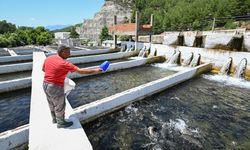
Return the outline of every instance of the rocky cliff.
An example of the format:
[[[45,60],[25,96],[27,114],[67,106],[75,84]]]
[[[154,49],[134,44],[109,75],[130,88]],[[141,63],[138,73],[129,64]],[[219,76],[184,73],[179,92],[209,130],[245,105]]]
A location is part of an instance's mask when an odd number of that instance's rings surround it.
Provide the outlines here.
[[[97,41],[101,32],[102,28],[106,25],[107,26],[109,26],[113,24],[113,19],[115,14],[117,17],[117,23],[121,23],[128,22],[131,16],[131,9],[125,5],[119,5],[121,4],[114,1],[105,1],[105,2],[100,11],[95,14],[93,19],[85,19],[81,27],[77,29],[77,32],[80,33],[80,38],[83,38],[92,40]]]

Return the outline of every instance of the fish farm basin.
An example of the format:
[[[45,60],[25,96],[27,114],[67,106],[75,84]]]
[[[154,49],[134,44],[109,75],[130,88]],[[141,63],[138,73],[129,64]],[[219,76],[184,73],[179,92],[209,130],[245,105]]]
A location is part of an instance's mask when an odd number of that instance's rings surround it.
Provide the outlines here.
[[[231,52],[201,48],[195,48],[182,46],[176,47],[165,45],[155,44],[151,44],[151,51],[147,58],[137,57],[110,60],[111,64],[117,64],[111,67],[112,71],[89,76],[77,76],[74,74],[70,74],[76,85],[75,89],[71,91],[67,98],[76,116],[81,122],[83,128],[93,148],[97,150],[106,149],[202,149],[249,149],[250,143],[250,112],[249,108],[250,102],[250,93],[249,95],[250,83],[249,79],[250,71],[250,54],[247,52]],[[25,135],[23,142],[12,142],[15,148],[22,150],[28,148],[29,119],[30,115],[31,95],[32,87],[1,93],[0,94],[0,145],[5,145],[6,141],[16,138],[21,141],[21,134]],[[23,78],[31,76],[31,71],[19,71],[19,72],[0,74],[0,82]],[[80,67],[86,67],[97,66],[103,62],[103,60],[93,62],[76,64]],[[0,57],[12,57],[5,54],[6,50],[0,49]],[[165,57],[165,63],[156,62],[157,57]],[[139,50],[150,45],[147,43],[139,43]],[[78,48],[72,49],[75,52],[86,50]],[[23,50],[24,55],[29,54],[30,50]],[[127,47],[131,47],[134,43],[126,43]],[[131,64],[123,68],[126,63]],[[17,62],[11,62],[11,64],[17,64]],[[22,54],[14,50],[17,53]]]

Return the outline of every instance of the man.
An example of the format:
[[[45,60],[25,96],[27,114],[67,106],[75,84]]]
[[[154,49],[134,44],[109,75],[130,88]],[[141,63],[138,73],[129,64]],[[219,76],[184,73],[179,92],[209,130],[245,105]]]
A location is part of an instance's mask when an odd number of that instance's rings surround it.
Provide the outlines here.
[[[65,128],[69,127],[74,124],[70,121],[65,121],[65,104],[64,85],[64,81],[68,72],[76,72],[80,74],[87,74],[98,73],[102,71],[101,68],[90,69],[86,68],[79,68],[66,60],[70,55],[70,48],[62,45],[58,49],[58,55],[54,55],[47,57],[43,65],[43,70],[45,73],[44,79],[43,88],[47,97],[47,99],[51,113],[53,123],[57,123],[57,127],[60,128]]]

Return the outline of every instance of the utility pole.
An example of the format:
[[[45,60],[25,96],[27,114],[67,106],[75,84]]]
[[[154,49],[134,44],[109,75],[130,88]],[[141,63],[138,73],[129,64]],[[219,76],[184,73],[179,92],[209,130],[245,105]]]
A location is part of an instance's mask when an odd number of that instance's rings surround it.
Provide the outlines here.
[[[215,17],[214,16],[212,28],[212,33],[214,31],[215,23],[216,19],[215,21]]]

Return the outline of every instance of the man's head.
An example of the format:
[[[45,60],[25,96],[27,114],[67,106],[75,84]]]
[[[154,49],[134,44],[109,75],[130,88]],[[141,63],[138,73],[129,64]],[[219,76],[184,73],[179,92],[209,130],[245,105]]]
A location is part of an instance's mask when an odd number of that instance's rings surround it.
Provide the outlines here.
[[[64,45],[60,45],[58,48],[58,52],[57,50],[58,55],[64,59],[66,59],[70,57],[70,47],[68,47]]]

